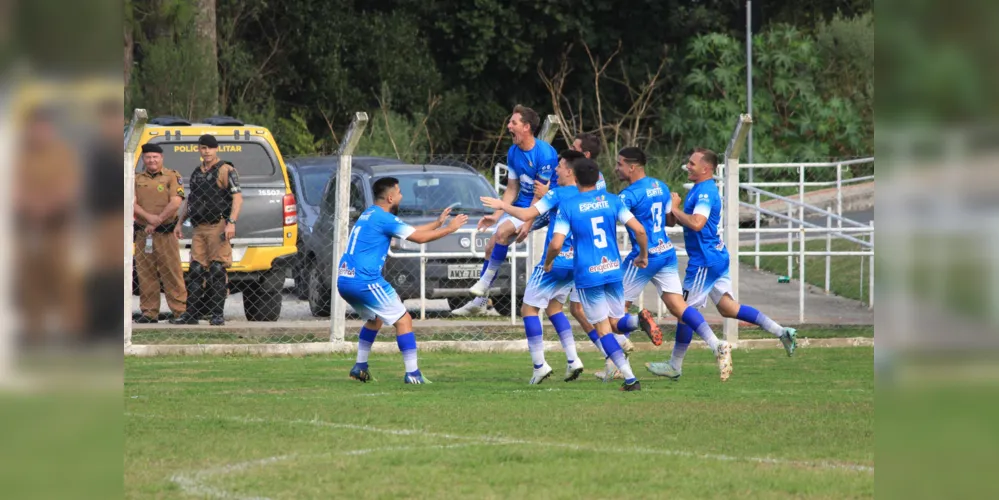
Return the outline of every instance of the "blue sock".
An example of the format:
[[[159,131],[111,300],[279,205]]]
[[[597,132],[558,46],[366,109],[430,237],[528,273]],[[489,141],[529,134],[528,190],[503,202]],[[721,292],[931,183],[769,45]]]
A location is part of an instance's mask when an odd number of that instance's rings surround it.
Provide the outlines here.
[[[627,384],[633,383],[636,379],[631,369],[630,365],[626,359],[617,340],[613,335],[606,335],[600,338],[601,343],[608,356],[621,372],[624,377]]]
[[[362,326],[359,336],[357,358],[357,364],[362,366],[360,367],[365,370],[369,367],[367,363],[372,345],[377,335],[377,330],[371,330]]]
[[[402,354],[406,372],[411,374],[419,372],[417,360],[417,346],[414,333],[410,332],[405,334],[397,336],[397,344]]]
[[[590,339],[599,351],[606,359],[607,355],[603,348],[602,344],[596,330],[594,329],[587,334]]]
[[[682,315],[681,321],[687,325],[703,339],[714,352],[717,348],[719,341],[706,321],[699,311],[689,305]]]
[[[509,247],[498,243],[495,243],[492,252],[487,264],[486,269],[482,276],[489,286],[491,287],[495,280],[502,265],[506,258]]]
[[[523,319],[528,345],[532,360],[533,365],[535,369],[539,369],[545,364],[544,351],[544,347],[542,335],[542,326],[539,316],[525,316]]]
[[[639,321],[637,315],[627,314],[618,321],[617,326],[618,331],[627,336],[630,336],[630,333],[635,330],[639,328]]]
[[[670,362],[673,367],[678,370],[682,370],[683,359],[691,341],[694,333],[690,326],[683,323],[678,323],[675,336],[675,340]]]
[[[567,363],[571,364],[577,359],[577,355],[575,343],[572,333],[571,325],[563,312],[559,312],[549,317],[550,321],[558,334],[559,339],[567,358]]]
[[[747,322],[755,324],[772,334],[779,337],[783,334],[783,327],[761,312],[751,306],[741,305],[737,315],[737,319]]]

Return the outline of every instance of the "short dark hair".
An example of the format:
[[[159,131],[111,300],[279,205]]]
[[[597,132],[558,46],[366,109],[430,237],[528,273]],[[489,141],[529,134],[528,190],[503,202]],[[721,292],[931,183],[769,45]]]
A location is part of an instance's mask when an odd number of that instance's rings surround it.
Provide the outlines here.
[[[383,177],[375,182],[372,187],[373,194],[375,199],[383,199],[388,190],[398,185],[399,183],[398,179],[393,177]]]
[[[619,151],[619,155],[624,158],[626,163],[634,165],[646,166],[647,158],[644,152],[639,147],[625,147]]]
[[[712,166],[713,169],[717,170],[718,162],[719,162],[717,153],[709,149],[705,148],[696,148],[693,152],[702,154],[702,159]]]
[[[559,153],[559,158],[565,160],[571,164],[575,161],[580,159],[584,159],[585,157],[583,153],[575,150],[570,149],[566,149]]]
[[[540,124],[540,115],[531,108],[518,104],[513,108],[513,114],[521,114],[523,122],[529,124],[533,135],[537,135]]]
[[[579,133],[574,136],[574,140],[578,138],[581,142],[581,150],[585,153],[590,153],[590,159],[596,159],[601,150],[601,144],[599,139],[595,134],[589,133]]]
[[[582,158],[572,162],[573,171],[578,185],[582,187],[590,187],[595,186],[599,179],[600,172],[597,164],[593,160]]]

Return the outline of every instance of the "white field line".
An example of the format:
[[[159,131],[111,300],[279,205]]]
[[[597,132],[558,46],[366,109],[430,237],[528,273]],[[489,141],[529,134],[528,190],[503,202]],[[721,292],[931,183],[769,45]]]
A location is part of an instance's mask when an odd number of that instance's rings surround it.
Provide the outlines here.
[[[301,456],[297,455],[284,455],[226,465],[189,473],[181,473],[171,476],[170,481],[178,485],[184,493],[194,496],[224,499],[243,500],[270,500],[266,497],[243,496],[205,484],[211,480],[226,475],[242,472],[252,468],[262,467],[299,458],[317,458],[337,456],[357,456],[380,452],[387,452],[408,451],[426,449],[447,449],[492,444],[490,443],[468,443],[464,444],[417,446],[405,446],[370,448],[331,453]]]
[[[638,454],[670,456],[729,462],[745,462],[784,466],[874,473],[874,467],[865,465],[823,461],[794,460],[777,458],[748,456],[744,457],[719,454],[701,453],[679,450],[636,447],[611,447],[508,438],[500,436],[468,436],[445,433],[428,432],[414,429],[389,429],[363,425],[328,422],[315,419],[309,420],[299,419],[293,420],[223,416],[192,416],[178,417],[182,419],[207,420],[222,420],[243,423],[306,425],[325,428],[343,429],[400,436],[411,436],[426,437],[450,440],[462,440],[493,444],[514,444],[604,453]],[[126,412],[124,417],[147,418],[179,418],[177,417],[164,417],[153,414],[139,414]]]

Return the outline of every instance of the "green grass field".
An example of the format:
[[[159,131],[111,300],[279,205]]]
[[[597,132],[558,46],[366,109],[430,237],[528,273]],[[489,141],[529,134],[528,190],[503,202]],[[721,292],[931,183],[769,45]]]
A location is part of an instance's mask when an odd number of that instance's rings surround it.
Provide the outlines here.
[[[867,301],[869,297],[869,258],[854,256],[835,256],[830,258],[830,291],[837,295],[859,301]],[[825,257],[812,256],[806,257],[805,282],[821,288],[825,287]],[[787,256],[760,256],[760,269],[779,275],[787,275]],[[860,245],[841,239],[833,239],[831,246],[833,252],[856,251],[862,250]],[[826,240],[807,240],[805,246],[807,251],[826,251]],[[761,244],[760,251],[786,251],[788,245],[784,242],[775,244]],[[800,265],[795,255],[793,263],[794,278],[799,279]],[[742,264],[754,265],[755,257],[740,257]],[[798,252],[799,242],[795,239],[793,249]],[[743,246],[742,251],[752,251],[752,246]],[[861,271],[862,258],[864,267]]]
[[[125,427],[124,480],[125,498],[765,498],[850,498],[874,496],[874,394],[872,348],[802,349],[791,359],[779,349],[735,351],[733,379],[721,384],[710,352],[694,348],[687,355],[683,380],[677,383],[650,377],[642,363],[661,359],[662,353],[638,351],[632,361],[643,384],[643,392],[622,393],[617,385],[598,382],[590,373],[603,367],[595,353],[581,354],[588,370],[580,380],[568,384],[555,377],[539,386],[526,385],[531,371],[528,353],[494,354],[420,353],[420,368],[435,384],[415,387],[402,384],[402,361],[398,355],[372,355],[371,366],[377,382],[362,384],[346,378],[354,356],[343,355],[296,358],[220,357],[126,358],[125,363]],[[557,376],[563,372],[564,355],[547,354]]]

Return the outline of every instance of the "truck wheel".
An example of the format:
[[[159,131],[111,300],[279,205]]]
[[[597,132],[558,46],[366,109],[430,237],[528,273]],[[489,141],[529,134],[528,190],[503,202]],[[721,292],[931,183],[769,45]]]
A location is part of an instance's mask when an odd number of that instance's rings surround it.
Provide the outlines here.
[[[331,296],[332,290],[328,287],[324,285],[317,266],[314,265],[309,268],[308,293],[308,299],[311,313],[317,317],[329,317],[331,313]]]
[[[279,319],[282,306],[282,293],[284,282],[284,269],[273,269],[265,273],[258,282],[248,284],[242,293],[245,316],[250,321],[264,321],[273,322]]]

